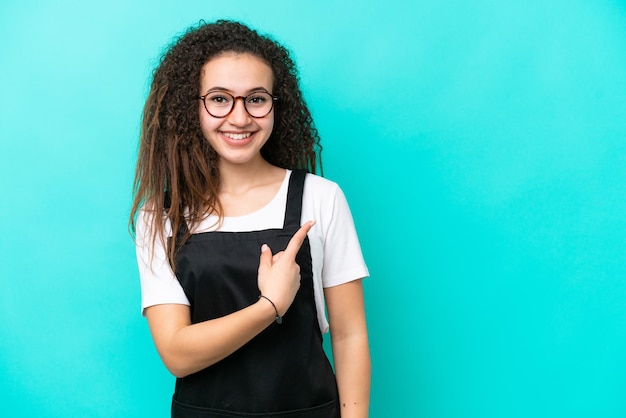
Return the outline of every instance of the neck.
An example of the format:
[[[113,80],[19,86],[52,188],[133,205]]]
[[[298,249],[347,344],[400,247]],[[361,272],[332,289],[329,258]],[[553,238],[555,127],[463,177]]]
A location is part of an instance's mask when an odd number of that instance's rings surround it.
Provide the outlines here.
[[[262,158],[260,158],[246,164],[232,164],[220,162],[219,166],[220,176],[219,191],[228,193],[245,191],[260,184],[266,183],[268,179],[275,175],[279,168],[272,165]]]

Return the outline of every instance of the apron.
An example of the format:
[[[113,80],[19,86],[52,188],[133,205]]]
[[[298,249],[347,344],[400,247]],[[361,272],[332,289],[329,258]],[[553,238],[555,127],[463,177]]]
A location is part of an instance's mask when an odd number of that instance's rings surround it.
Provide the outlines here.
[[[322,347],[322,337],[317,320],[314,292],[310,244],[307,236],[296,258],[301,272],[301,285],[281,324],[274,323],[238,350],[219,362],[194,374],[177,379],[172,404],[172,418],[283,417],[322,418],[339,417],[338,394],[335,376]],[[283,228],[246,232],[210,232],[193,234],[180,249],[176,257],[177,276],[190,303],[192,324],[221,317],[237,311],[257,302],[260,294],[257,283],[257,277],[261,245],[267,243],[274,253],[284,250],[292,236],[300,227],[305,171],[292,171],[289,181],[285,218]]]

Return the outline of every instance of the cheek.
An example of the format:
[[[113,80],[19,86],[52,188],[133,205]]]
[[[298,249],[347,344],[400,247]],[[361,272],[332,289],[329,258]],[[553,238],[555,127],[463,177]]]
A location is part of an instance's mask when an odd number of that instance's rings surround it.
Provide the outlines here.
[[[202,107],[199,113],[199,121],[201,129],[205,137],[206,137],[212,132],[220,126],[221,122],[220,120],[210,117]]]
[[[264,121],[265,125],[265,129],[266,129],[271,133],[273,130],[275,121],[274,117],[274,113],[272,112],[271,114],[267,116]]]

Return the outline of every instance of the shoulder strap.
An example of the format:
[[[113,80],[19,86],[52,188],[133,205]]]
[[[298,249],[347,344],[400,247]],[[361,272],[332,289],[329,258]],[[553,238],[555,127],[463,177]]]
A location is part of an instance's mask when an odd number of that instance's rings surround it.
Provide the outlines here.
[[[305,178],[307,173],[307,170],[293,170],[290,177],[289,181],[286,206],[284,225],[284,229],[295,229],[300,228],[302,207],[302,201]]]

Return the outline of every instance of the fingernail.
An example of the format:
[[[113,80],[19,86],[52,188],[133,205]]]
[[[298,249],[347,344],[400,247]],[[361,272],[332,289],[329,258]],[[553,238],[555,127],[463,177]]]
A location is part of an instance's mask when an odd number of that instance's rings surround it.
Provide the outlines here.
[[[261,251],[264,252],[269,250],[269,246],[267,244],[263,244],[261,248]]]

